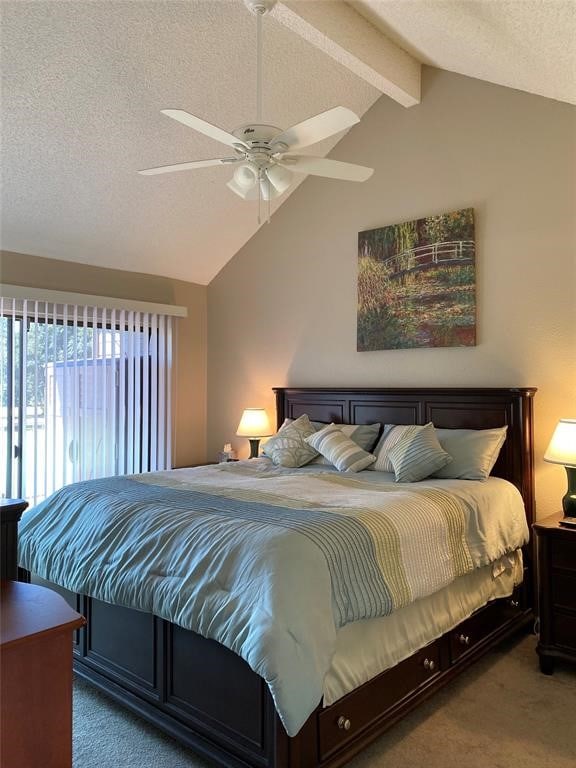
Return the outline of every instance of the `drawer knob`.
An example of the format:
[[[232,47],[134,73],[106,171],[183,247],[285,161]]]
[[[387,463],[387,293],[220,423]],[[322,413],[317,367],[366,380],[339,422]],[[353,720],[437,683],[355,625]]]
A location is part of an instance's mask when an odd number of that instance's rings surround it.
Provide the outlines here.
[[[351,727],[351,723],[350,719],[349,719],[344,716],[340,716],[337,721],[337,725],[340,730],[349,731]]]
[[[426,658],[425,657],[423,664],[424,668],[430,671],[433,671],[436,667],[435,661],[430,659]]]
[[[510,599],[510,603],[511,607],[516,608],[520,607],[519,606],[519,601],[514,599]]]
[[[459,643],[464,646],[469,646],[470,644],[470,638],[468,635],[460,634],[458,638]]]

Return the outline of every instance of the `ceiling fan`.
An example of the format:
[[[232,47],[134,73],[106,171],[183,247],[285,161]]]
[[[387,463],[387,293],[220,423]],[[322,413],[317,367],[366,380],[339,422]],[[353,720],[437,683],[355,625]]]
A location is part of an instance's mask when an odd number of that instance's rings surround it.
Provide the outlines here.
[[[180,109],[162,109],[163,114],[231,148],[234,154],[228,157],[193,161],[152,168],[138,171],[141,175],[153,175],[220,165],[236,165],[233,177],[226,185],[243,199],[250,200],[268,201],[283,194],[292,183],[293,173],[314,175],[343,180],[360,182],[368,179],[373,174],[373,169],[362,166],[324,158],[293,154],[297,150],[312,145],[349,128],[360,121],[357,115],[346,107],[338,106],[307,119],[285,130],[261,122],[262,105],[262,62],[261,19],[275,4],[276,0],[244,0],[245,5],[257,18],[257,113],[256,122],[238,127],[228,132]]]

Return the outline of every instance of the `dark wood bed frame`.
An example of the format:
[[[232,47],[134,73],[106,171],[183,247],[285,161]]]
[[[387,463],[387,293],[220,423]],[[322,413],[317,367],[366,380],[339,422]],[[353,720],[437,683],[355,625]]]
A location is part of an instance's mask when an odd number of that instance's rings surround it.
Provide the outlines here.
[[[227,768],[333,768],[342,765],[387,728],[504,638],[530,622],[532,601],[531,549],[525,548],[525,580],[511,597],[491,602],[453,630],[325,709],[320,704],[296,737],[289,738],[282,727],[266,684],[242,659],[219,644],[150,614],[112,605],[55,587],[87,620],[87,627],[75,633],[75,672],[137,714],[202,755]],[[523,497],[529,526],[534,514],[532,422],[534,388],[422,389],[391,389],[277,388],[277,422],[306,413],[313,419],[323,422],[421,424],[430,421],[443,428],[487,428],[508,425],[507,438],[493,473],[516,484]]]

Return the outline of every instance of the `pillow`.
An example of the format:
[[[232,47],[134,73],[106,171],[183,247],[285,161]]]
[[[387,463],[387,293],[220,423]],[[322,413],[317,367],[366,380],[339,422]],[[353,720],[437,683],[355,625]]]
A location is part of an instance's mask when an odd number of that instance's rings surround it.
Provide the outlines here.
[[[370,452],[377,440],[381,427],[380,422],[368,425],[362,425],[334,424],[339,430],[366,452]],[[331,463],[325,456],[319,455],[310,463],[317,464],[322,464],[326,465]],[[325,428],[328,425],[318,422],[311,422],[318,430]]]
[[[385,425],[380,439],[372,452],[376,455],[376,462],[369,469],[387,472],[394,472],[394,468],[389,458],[389,452],[402,438],[408,431],[409,433],[414,425]]]
[[[375,461],[375,457],[361,448],[349,437],[345,435],[339,425],[331,424],[305,438],[305,441],[319,452],[340,471],[357,472],[365,468]]]
[[[269,445],[271,452],[275,444],[275,438],[280,435],[283,429],[288,425],[293,423],[295,419],[284,419],[282,424],[274,435],[263,439],[260,445],[260,453],[265,456],[269,456],[268,449]]]
[[[304,439],[316,432],[307,415],[304,414],[295,420],[287,424],[283,424],[279,431],[265,443],[263,453],[271,459],[274,464],[293,468],[300,467],[311,461],[319,453],[311,446]]]
[[[486,480],[495,464],[506,437],[507,426],[497,428],[477,430],[473,429],[436,429],[436,434],[441,446],[452,456],[452,462],[435,473],[433,477],[442,478],[479,480]]]
[[[412,425],[405,430],[402,436],[389,451],[388,457],[393,467],[396,482],[416,482],[429,476],[452,461],[451,457],[441,446],[436,436],[433,424],[430,422],[424,426]]]
[[[380,422],[367,425],[349,424],[334,424],[348,437],[349,437],[366,452],[370,452],[377,440],[381,427]],[[327,465],[330,463],[326,457],[319,455],[313,459],[311,463]],[[311,423],[317,431],[328,426],[322,422],[312,421]],[[294,421],[291,419],[285,419],[283,426]],[[263,452],[267,456],[264,445]]]

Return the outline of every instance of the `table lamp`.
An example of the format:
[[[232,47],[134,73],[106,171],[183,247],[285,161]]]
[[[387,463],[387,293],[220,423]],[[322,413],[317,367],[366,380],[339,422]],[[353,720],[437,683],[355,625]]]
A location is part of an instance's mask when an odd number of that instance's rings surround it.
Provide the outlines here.
[[[576,517],[576,419],[560,419],[553,434],[552,438],[544,456],[544,460],[553,463],[564,465],[566,469],[568,481],[568,490],[562,501],[564,516]]]
[[[256,458],[258,455],[260,438],[272,435],[269,419],[264,408],[248,408],[244,410],[237,430],[236,435],[242,437],[248,437],[250,445],[250,454],[249,458]]]

